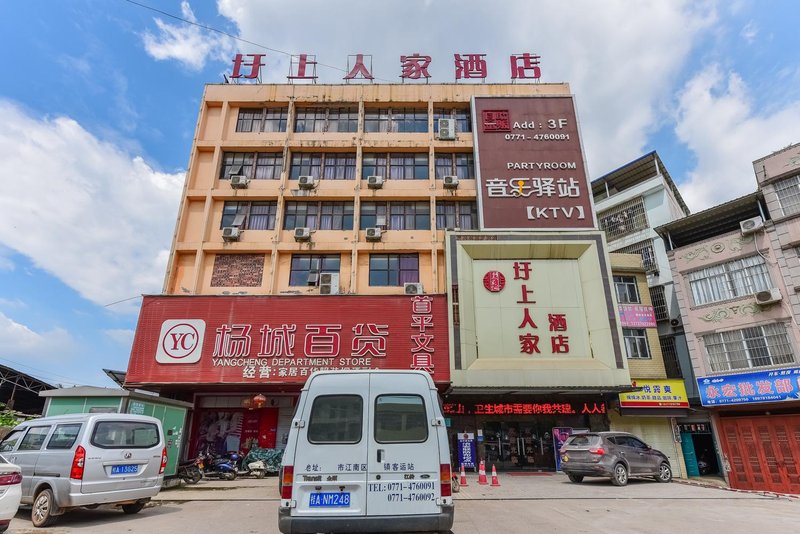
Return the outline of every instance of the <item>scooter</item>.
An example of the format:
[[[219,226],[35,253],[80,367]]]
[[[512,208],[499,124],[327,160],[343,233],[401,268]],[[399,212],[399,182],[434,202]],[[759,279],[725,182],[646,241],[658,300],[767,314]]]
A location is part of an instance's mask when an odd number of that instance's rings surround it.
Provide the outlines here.
[[[222,457],[208,452],[204,454],[201,452],[202,464],[202,470],[203,476],[210,477],[217,477],[223,480],[235,480],[237,474],[237,470],[234,462],[228,457]]]
[[[203,477],[202,469],[203,463],[202,457],[197,457],[199,458],[180,463],[177,469],[176,475],[188,484],[197,484]]]
[[[240,452],[230,456],[232,460],[234,456],[238,457],[237,470],[237,476],[252,476],[258,479],[264,478],[266,474],[266,467],[263,460],[256,460],[248,461],[248,456]]]

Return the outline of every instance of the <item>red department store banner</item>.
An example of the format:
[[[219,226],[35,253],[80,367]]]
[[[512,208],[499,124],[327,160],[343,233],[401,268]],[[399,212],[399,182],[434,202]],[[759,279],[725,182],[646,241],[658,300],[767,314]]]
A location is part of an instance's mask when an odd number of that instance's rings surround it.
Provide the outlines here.
[[[408,296],[144,296],[126,378],[126,384],[289,384],[303,384],[313,371],[331,369],[419,369],[429,371],[436,383],[449,382],[449,358],[446,295]]]
[[[474,97],[473,113],[475,129],[481,223],[481,229],[583,229],[595,227],[589,185],[586,173],[574,104],[571,96],[553,97]]]

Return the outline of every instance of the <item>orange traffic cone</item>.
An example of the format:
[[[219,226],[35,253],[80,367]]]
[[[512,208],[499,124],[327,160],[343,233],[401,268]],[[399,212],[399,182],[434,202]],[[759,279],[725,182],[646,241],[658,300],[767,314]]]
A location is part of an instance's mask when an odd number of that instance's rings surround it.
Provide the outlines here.
[[[478,482],[480,485],[484,485],[488,484],[487,478],[485,470],[485,465],[483,460],[482,459],[479,465],[479,475]]]
[[[460,486],[467,486],[467,480],[463,463],[461,464],[460,477]]]
[[[492,477],[491,486],[500,486],[495,466],[493,463],[492,470]]]

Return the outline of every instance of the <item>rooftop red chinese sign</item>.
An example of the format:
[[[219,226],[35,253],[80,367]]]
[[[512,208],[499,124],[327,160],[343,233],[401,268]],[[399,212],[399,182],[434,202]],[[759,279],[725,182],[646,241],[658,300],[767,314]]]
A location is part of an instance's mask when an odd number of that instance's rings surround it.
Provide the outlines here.
[[[573,100],[570,96],[556,97],[478,97],[474,99],[473,119],[476,123],[476,145],[481,229],[586,229],[595,227],[590,194]]]
[[[145,296],[132,349],[126,381],[132,385],[175,383],[194,384],[244,383],[249,384],[291,383],[303,384],[312,371],[327,369],[418,369],[429,371],[436,382],[449,382],[449,372],[446,297],[439,295],[414,296],[312,296],[308,297],[236,296]]]

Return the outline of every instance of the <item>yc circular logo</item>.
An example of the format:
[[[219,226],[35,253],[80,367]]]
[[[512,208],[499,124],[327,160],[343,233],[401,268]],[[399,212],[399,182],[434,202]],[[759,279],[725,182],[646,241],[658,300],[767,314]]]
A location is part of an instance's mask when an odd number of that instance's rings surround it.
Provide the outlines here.
[[[159,338],[159,344],[156,354],[156,360],[161,363],[196,363],[200,358],[205,328],[205,321],[197,319],[189,319],[187,320],[170,320],[164,321]]]
[[[484,286],[488,291],[493,292],[500,292],[505,287],[506,281],[504,276],[501,272],[497,271],[488,271],[483,278],[483,282]]]

